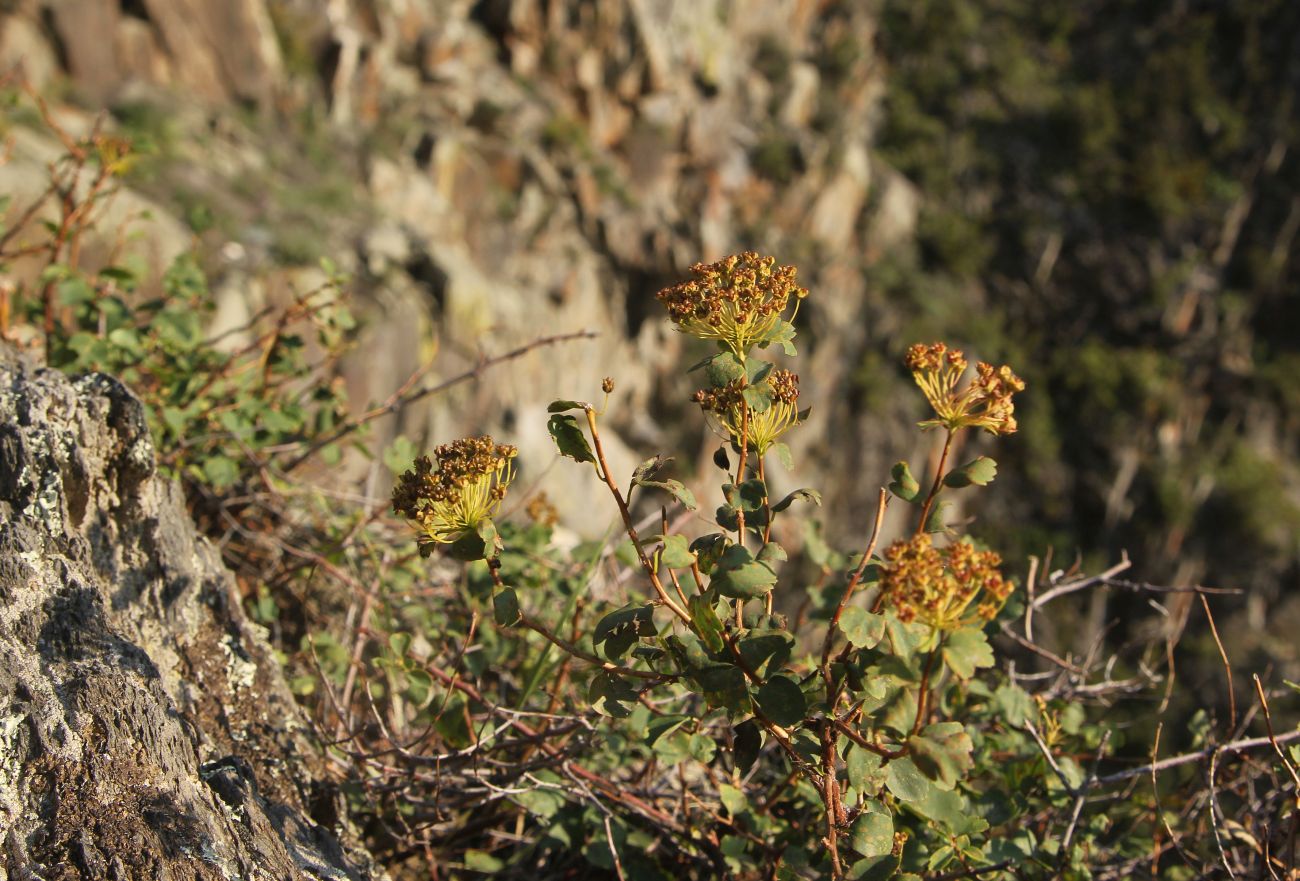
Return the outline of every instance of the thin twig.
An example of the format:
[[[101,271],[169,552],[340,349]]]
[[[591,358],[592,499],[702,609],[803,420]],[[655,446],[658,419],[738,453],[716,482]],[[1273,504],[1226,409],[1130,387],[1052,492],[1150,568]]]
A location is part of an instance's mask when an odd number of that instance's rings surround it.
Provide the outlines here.
[[[1273,745],[1276,749],[1282,745],[1300,740],[1300,729],[1277,737],[1261,737],[1239,740],[1220,746],[1172,757],[1142,766],[1104,776],[1097,780],[1097,785],[1104,786],[1110,785],[1154,772],[1161,772],[1180,766],[1205,760],[1214,752],[1226,754],[1243,752],[1265,746]]]
[[[1237,722],[1237,714],[1234,687],[1231,666],[1226,651],[1218,633],[1215,621],[1206,598],[1204,594],[1199,594],[1199,598],[1208,620],[1211,632],[1223,662],[1229,697],[1230,719],[1229,730],[1235,729]]]
[[[500,355],[481,359],[474,367],[444,381],[417,391],[392,396],[381,405],[347,421],[334,432],[316,440],[297,456],[282,467],[286,473],[295,469],[317,452],[357,429],[364,424],[429,396],[441,393],[460,384],[476,379],[490,368],[518,358],[536,349],[574,340],[595,338],[597,334],[592,331],[583,330],[562,334],[540,337]]]

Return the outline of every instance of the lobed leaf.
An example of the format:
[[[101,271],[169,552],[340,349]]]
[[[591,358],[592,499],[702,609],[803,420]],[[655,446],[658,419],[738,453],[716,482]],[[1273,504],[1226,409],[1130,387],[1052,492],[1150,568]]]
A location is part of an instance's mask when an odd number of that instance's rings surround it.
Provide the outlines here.
[[[955,488],[961,488],[973,485],[983,486],[992,482],[997,472],[996,461],[988,457],[981,456],[964,465],[949,472],[944,478],[944,485]]]
[[[880,643],[886,633],[886,620],[884,616],[872,613],[860,607],[850,606],[844,610],[840,620],[839,627],[849,642],[856,648],[871,649]]]

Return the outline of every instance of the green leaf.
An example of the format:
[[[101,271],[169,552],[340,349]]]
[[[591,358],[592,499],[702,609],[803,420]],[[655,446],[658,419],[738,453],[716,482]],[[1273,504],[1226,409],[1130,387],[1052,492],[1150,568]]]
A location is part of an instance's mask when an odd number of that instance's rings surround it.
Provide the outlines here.
[[[388,641],[389,647],[395,657],[404,659],[413,639],[409,633],[401,632],[390,634]]]
[[[909,502],[913,502],[918,498],[920,491],[919,483],[911,473],[909,464],[905,461],[900,461],[894,465],[891,471],[892,482],[888,486],[889,491],[897,497]]]
[[[955,834],[969,834],[986,830],[989,826],[985,819],[973,814],[967,799],[955,790],[945,790],[931,786],[922,798],[910,803],[910,807],[926,818],[934,821]]]
[[[716,388],[722,387],[733,381],[742,379],[746,373],[744,365],[733,353],[725,352],[714,356],[706,361],[704,365],[707,378],[711,385]]]
[[[554,415],[548,421],[548,429],[560,453],[580,463],[596,461],[585,435],[579,427],[577,419],[570,415]]]
[[[689,550],[687,537],[677,534],[662,537],[664,547],[660,559],[661,565],[671,569],[688,568],[696,561],[696,555]]]
[[[769,541],[762,546],[757,555],[756,559],[771,566],[775,566],[776,563],[785,562],[788,560],[788,554],[780,544],[773,541]]]
[[[757,689],[755,699],[765,715],[778,725],[790,727],[804,720],[807,708],[806,700],[798,684],[788,677],[782,675],[772,677]]]
[[[797,356],[797,350],[793,343],[796,333],[793,323],[780,318],[772,331],[761,344],[764,347],[774,343],[780,345],[787,356]]]
[[[714,758],[717,748],[716,742],[707,735],[698,732],[690,735],[688,743],[688,753],[697,762],[707,765]]]
[[[783,442],[776,442],[770,447],[770,451],[776,454],[778,460],[787,471],[792,471],[794,467],[794,462],[791,450],[787,444]]]
[[[506,588],[493,595],[494,618],[497,624],[504,627],[510,627],[518,623],[522,617],[516,592],[511,588]]]
[[[729,505],[748,513],[760,509],[767,498],[767,490],[764,482],[756,477],[745,481],[738,486],[730,483],[723,485],[722,489]]]
[[[843,611],[839,626],[848,641],[856,648],[870,649],[878,645],[885,635],[886,621],[884,616],[872,613],[860,607],[850,606]]]
[[[745,360],[745,365],[747,384],[752,385],[757,385],[765,381],[775,366],[773,363],[760,359],[747,357]]]
[[[762,744],[762,733],[759,725],[756,720],[750,719],[736,726],[733,733],[733,746],[735,768],[742,773],[748,771],[757,760]]]
[[[132,328],[120,327],[109,332],[108,337],[109,342],[136,357],[142,356],[144,352],[138,332]]]
[[[746,665],[760,678],[765,678],[781,669],[789,659],[794,645],[794,639],[791,634],[779,631],[770,631],[748,636],[738,641],[737,648]]]
[[[725,782],[718,787],[720,801],[730,817],[734,818],[748,810],[748,799],[742,790]]]
[[[491,519],[484,519],[477,524],[475,532],[483,542],[485,556],[496,556],[502,547],[495,524]]]
[[[999,686],[994,692],[991,705],[1001,716],[1006,723],[1012,726],[1019,727],[1023,726],[1026,721],[1036,717],[1035,709],[1031,696],[1023,689],[1016,685],[1008,683]]]
[[[905,757],[891,761],[886,767],[886,785],[890,792],[903,801],[908,802],[916,802],[922,800],[933,787],[929,781],[920,771],[910,758]]]
[[[716,467],[726,472],[730,472],[730,459],[725,446],[720,446],[713,454],[712,460]]]
[[[785,510],[796,500],[804,500],[818,506],[822,505],[822,498],[820,492],[814,489],[808,488],[800,488],[790,493],[772,507],[773,513],[778,513]]]
[[[851,786],[861,795],[876,796],[885,782],[885,774],[882,768],[883,758],[878,754],[855,745],[848,750],[845,761],[848,780]]]
[[[727,537],[720,533],[712,533],[700,537],[691,542],[689,549],[696,554],[699,567],[702,573],[707,575],[711,573],[728,546]]]
[[[723,626],[712,604],[706,596],[697,594],[691,596],[688,602],[688,610],[694,628],[710,651],[719,652],[724,648]]]
[[[666,491],[675,498],[688,510],[695,510],[697,506],[696,500],[692,492],[679,481],[674,479],[663,481],[644,480],[634,481],[635,484],[644,487],[652,487],[662,489]]]
[[[767,384],[747,386],[742,392],[742,396],[746,404],[756,413],[766,412],[771,406],[774,400],[771,387]]]
[[[979,628],[970,627],[956,630],[949,634],[943,646],[942,653],[944,660],[956,676],[963,680],[970,679],[978,668],[986,668],[994,665],[994,655],[985,635]]]
[[[565,805],[565,799],[563,793],[554,789],[532,789],[510,795],[511,800],[534,816],[544,820],[550,819]]]
[[[735,665],[718,664],[703,669],[696,673],[695,677],[707,702],[713,707],[724,707],[733,713],[745,713],[750,711],[750,701],[744,673]]]
[[[892,653],[905,661],[926,641],[930,632],[926,625],[917,623],[903,623],[894,614],[886,612],[885,616],[887,633]]]
[[[483,851],[469,850],[464,853],[464,865],[467,870],[488,874],[496,874],[505,868],[505,862]]]
[[[428,704],[433,691],[433,681],[431,676],[427,671],[417,668],[413,668],[405,671],[407,686],[405,693],[407,700],[416,706],[421,708]]]
[[[880,810],[870,810],[862,813],[854,823],[850,833],[850,846],[864,857],[878,857],[890,855],[893,851],[894,837],[894,825],[892,815],[881,806]]]
[[[661,739],[671,734],[691,719],[691,717],[684,715],[673,714],[654,718],[648,723],[645,741],[647,745],[653,746]]]
[[[238,464],[231,458],[221,455],[216,455],[205,460],[202,465],[203,474],[207,480],[215,489],[223,490],[228,488],[235,483],[239,476]]]
[[[596,712],[616,718],[627,718],[631,713],[631,707],[637,703],[637,693],[626,681],[616,674],[607,670],[600,670],[593,678],[588,690],[588,699]]]
[[[417,451],[415,444],[406,435],[399,435],[383,453],[382,460],[391,473],[398,475],[412,468]]]
[[[479,533],[467,531],[449,544],[445,545],[446,553],[454,559],[465,562],[471,562],[484,559],[488,554],[489,547]]]
[[[646,480],[652,480],[658,472],[672,462],[672,457],[666,457],[657,454],[642,461],[634,470],[632,478],[632,484],[637,485]]]
[[[561,413],[573,410],[587,410],[592,407],[589,403],[570,400],[564,400],[562,399],[553,401],[548,405],[547,412],[552,414]]]
[[[996,462],[991,458],[981,456],[966,464],[949,472],[944,478],[944,485],[955,488],[962,488],[972,485],[985,486],[993,480],[997,472]]]
[[[657,629],[653,621],[653,607],[649,605],[640,606],[628,606],[605,615],[597,624],[593,632],[592,641],[595,646],[604,646],[604,654],[612,661],[619,661],[641,637],[651,637],[657,635]]]
[[[952,506],[952,503],[948,501],[940,501],[935,505],[930,514],[925,525],[925,531],[929,533],[936,533],[944,531],[948,513]]]
[[[971,754],[973,747],[972,741],[961,722],[943,722],[926,726],[919,735],[910,736],[907,741],[912,759],[918,769],[943,790],[952,790],[964,772],[971,769],[974,763]]]
[[[776,582],[777,576],[770,566],[755,559],[747,549],[739,545],[731,545],[722,555],[715,567],[710,586],[718,590],[721,595],[732,598],[749,599],[762,596],[769,592]]]

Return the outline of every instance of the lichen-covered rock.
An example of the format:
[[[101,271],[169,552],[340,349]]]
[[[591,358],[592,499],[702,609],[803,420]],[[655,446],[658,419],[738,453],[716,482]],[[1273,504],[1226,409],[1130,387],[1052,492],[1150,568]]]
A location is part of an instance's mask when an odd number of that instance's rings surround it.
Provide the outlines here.
[[[244,615],[216,549],[195,533],[176,485],[155,474],[154,453],[141,405],[121,383],[100,374],[71,380],[57,371],[36,368],[0,346],[0,879],[361,879],[375,876],[366,854],[341,842],[337,796],[323,777],[321,760],[268,648]]]

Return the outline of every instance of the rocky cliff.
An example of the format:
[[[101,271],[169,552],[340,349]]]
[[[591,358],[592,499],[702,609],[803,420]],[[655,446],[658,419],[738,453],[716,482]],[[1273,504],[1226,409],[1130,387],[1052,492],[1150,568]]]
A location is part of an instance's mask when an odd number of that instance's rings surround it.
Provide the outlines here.
[[[154,452],[139,403],[117,380],[98,374],[71,380],[54,370],[36,369],[0,347],[0,831],[0,877],[126,879],[361,879],[375,877],[366,854],[343,842],[338,798],[309,730],[261,636],[245,617],[215,547],[195,534],[175,485],[154,474]]]
[[[220,281],[220,329],[234,328],[291,286],[310,287],[301,266],[324,254],[354,274],[368,321],[346,381],[356,404],[382,400],[428,360],[433,381],[541,334],[593,329],[598,339],[533,354],[484,382],[378,425],[377,444],[404,433],[419,443],[487,430],[518,442],[525,473],[542,475],[555,460],[542,411],[553,397],[591,397],[605,374],[620,384],[607,442],[619,473],[652,452],[697,453],[706,464],[713,440],[688,402],[694,385],[679,369],[697,359],[667,327],[653,293],[685,276],[688,265],[753,246],[795,264],[814,294],[801,316],[805,402],[813,406],[813,424],[790,442],[825,474],[862,471],[874,477],[827,495],[830,508],[844,512],[869,499],[908,435],[875,426],[869,443],[840,443],[865,434],[853,387],[865,345],[890,333],[897,313],[878,308],[862,269],[910,235],[919,206],[913,188],[869,153],[884,84],[872,16],[863,4],[804,0],[550,3],[538,0],[318,2],[314,0],[24,0],[0,17],[0,61],[24,60],[30,74],[68,81],[83,108],[111,107],[123,128],[157,150],[132,185],[156,200],[152,217],[208,218],[199,238]],[[543,476],[566,521],[593,535],[606,525],[589,519],[602,497],[592,475],[568,473]],[[172,224],[147,237],[169,254],[185,243]],[[366,462],[336,473],[355,486],[365,479]]]

